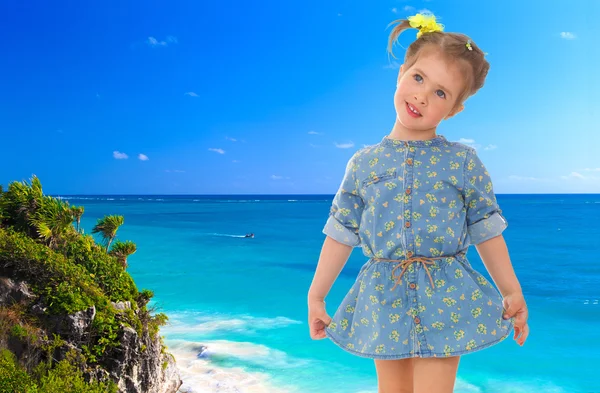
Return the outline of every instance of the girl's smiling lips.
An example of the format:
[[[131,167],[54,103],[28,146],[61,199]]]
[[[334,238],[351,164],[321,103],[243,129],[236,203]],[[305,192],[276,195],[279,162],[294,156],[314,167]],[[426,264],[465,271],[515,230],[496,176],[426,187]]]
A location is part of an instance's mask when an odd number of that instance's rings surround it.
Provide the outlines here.
[[[410,116],[417,118],[422,116],[418,110],[412,105],[407,102],[406,105],[407,111]]]

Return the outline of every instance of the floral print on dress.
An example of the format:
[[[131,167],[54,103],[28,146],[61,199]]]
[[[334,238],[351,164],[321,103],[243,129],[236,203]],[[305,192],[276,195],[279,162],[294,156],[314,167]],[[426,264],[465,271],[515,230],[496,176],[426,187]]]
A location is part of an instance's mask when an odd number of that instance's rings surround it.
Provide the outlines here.
[[[339,242],[354,247],[360,247],[369,260],[362,267],[354,284],[349,290],[326,329],[327,336],[345,350],[359,356],[380,359],[397,359],[411,357],[441,357],[461,355],[488,347],[505,339],[514,323],[514,318],[503,320],[502,298],[497,289],[482,275],[472,268],[466,256],[466,251],[471,244],[475,245],[502,234],[507,225],[495,196],[490,176],[474,149],[462,144],[448,141],[441,134],[432,139],[423,141],[402,141],[384,137],[380,143],[360,149],[348,161],[342,183],[332,202],[330,214],[322,232]],[[430,264],[410,263],[399,280],[394,269],[402,260],[417,257],[439,257]]]

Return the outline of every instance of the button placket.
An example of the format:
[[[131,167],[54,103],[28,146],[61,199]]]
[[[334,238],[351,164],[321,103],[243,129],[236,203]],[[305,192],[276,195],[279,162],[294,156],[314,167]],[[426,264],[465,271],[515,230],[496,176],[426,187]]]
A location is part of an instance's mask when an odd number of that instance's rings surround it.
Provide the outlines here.
[[[414,242],[414,231],[411,230],[413,214],[413,210],[414,158],[417,149],[407,144],[405,154],[405,192],[406,198],[404,230],[407,241],[407,245],[412,249]],[[417,279],[419,270],[419,266],[415,266],[414,272],[408,275],[408,280],[409,296],[412,300],[413,307],[418,309],[417,292]],[[423,345],[425,338],[423,332],[419,333],[415,332],[415,349],[418,353],[423,352],[417,343]],[[421,318],[416,314],[413,319],[414,324],[420,328]],[[413,257],[415,253],[411,250],[407,250],[405,254],[407,258]],[[417,335],[420,338],[417,340]]]
[[[412,239],[408,238],[412,236],[412,231],[407,230],[411,227],[412,212],[413,213],[412,203],[413,199],[411,195],[413,187],[414,167],[414,157],[416,150],[414,146],[410,146],[409,142],[405,142],[404,172],[405,178],[405,195],[407,196],[406,200],[405,213],[406,211],[405,218],[404,227],[406,228],[406,232],[407,244],[412,244]]]

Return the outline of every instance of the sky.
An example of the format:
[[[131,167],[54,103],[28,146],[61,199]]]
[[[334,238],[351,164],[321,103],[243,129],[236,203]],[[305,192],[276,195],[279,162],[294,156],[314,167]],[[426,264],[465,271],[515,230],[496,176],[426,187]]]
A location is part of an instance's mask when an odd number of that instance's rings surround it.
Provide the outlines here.
[[[0,11],[0,183],[6,188],[9,183],[39,177],[46,193],[56,195],[83,194],[334,194],[339,186],[349,157],[363,146],[377,143],[392,130],[396,114],[393,103],[397,74],[407,46],[416,39],[416,29],[403,33],[394,49],[396,60],[386,52],[390,22],[426,10],[434,13],[447,30],[468,34],[486,53],[491,66],[484,88],[466,102],[465,111],[438,126],[437,132],[450,140],[474,146],[491,175],[496,193],[600,193],[600,112],[599,42],[600,1],[504,1],[500,2],[383,0],[379,1],[156,1],[83,1],[1,0]]]

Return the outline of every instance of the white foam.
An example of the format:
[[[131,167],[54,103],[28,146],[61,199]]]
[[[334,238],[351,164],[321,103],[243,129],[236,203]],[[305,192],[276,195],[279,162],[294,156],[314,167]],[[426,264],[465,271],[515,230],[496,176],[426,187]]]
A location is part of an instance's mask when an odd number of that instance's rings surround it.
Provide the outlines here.
[[[204,233],[204,235],[217,236],[227,237],[240,238],[245,238],[245,235],[226,234],[221,233]]]
[[[269,374],[260,372],[249,372],[240,367],[221,367],[211,362],[211,358],[220,357],[232,357],[261,365],[266,368],[298,367],[305,365],[305,361],[295,361],[282,352],[265,346],[246,342],[234,342],[222,340],[199,343],[180,340],[167,340],[168,351],[174,355],[183,380],[180,392],[211,393],[299,393],[298,389],[294,387],[278,386],[271,381]],[[204,345],[206,348],[199,357]]]
[[[173,314],[169,314],[170,323],[161,329],[168,334],[179,333],[198,333],[205,334],[213,332],[235,332],[247,334],[254,334],[261,330],[277,329],[296,324],[301,324],[302,322],[284,317],[267,318],[244,315],[240,316],[222,315],[204,315],[197,313],[178,313]],[[189,323],[191,318],[194,322]]]
[[[561,387],[557,386],[550,382],[542,380],[519,381],[492,380],[488,380],[485,391],[491,393],[528,393],[532,392],[541,393],[565,393],[570,392],[570,390],[566,390]]]
[[[539,381],[523,382],[500,380],[490,380],[486,381],[486,386],[483,388],[476,386],[457,377],[454,392],[457,393],[480,393],[484,392],[489,393],[529,393],[533,392],[540,393],[566,393],[567,391],[546,381]],[[377,390],[364,390],[356,393],[377,393]]]
[[[458,393],[482,393],[482,389],[465,381],[457,377],[455,385],[455,392]]]

